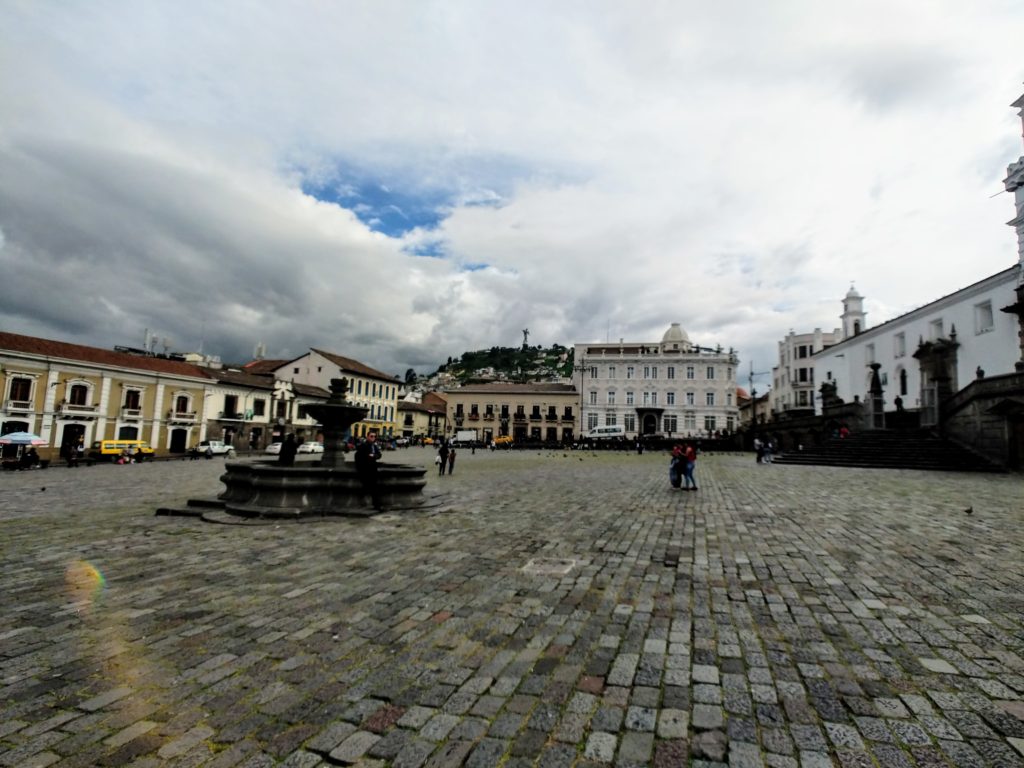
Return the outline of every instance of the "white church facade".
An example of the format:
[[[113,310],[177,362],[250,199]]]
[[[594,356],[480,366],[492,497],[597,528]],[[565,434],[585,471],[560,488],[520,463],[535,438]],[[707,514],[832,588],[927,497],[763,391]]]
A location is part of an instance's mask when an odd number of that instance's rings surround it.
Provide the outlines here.
[[[1020,265],[1015,265],[958,291],[877,326],[868,327],[862,297],[851,288],[844,301],[842,340],[813,355],[814,381],[835,383],[837,396],[847,402],[867,399],[872,373],[871,363],[878,363],[886,410],[893,410],[898,396],[904,409],[921,411],[921,425],[936,424],[938,399],[960,389],[979,376],[1012,373],[1020,357],[1017,341],[1018,325],[1016,316],[1000,310],[1016,302],[1015,291],[1020,275]],[[943,382],[929,373],[928,360],[921,357],[940,347],[949,350],[948,381]],[[815,413],[823,412],[820,395],[815,398]]]

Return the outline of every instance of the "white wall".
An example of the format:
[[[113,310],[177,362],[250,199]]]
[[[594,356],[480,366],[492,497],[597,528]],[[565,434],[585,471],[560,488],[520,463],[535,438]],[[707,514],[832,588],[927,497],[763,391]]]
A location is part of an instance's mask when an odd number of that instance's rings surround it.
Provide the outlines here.
[[[861,333],[814,356],[815,380],[817,386],[831,378],[836,382],[838,396],[850,403],[856,394],[864,401],[868,391],[870,372],[869,346],[874,344],[874,361],[881,364],[880,372],[887,375],[887,383],[883,385],[886,408],[891,410],[899,387],[898,371],[901,366],[907,370],[907,394],[903,398],[905,408],[920,407],[920,380],[918,362],[913,356],[921,339],[927,341],[933,339],[932,322],[942,320],[942,337],[948,338],[954,325],[959,343],[956,389],[962,388],[972,381],[979,365],[988,376],[1013,372],[1015,363],[1019,360],[1017,316],[999,311],[1016,301],[1014,291],[1020,267],[1016,266],[914,311]],[[990,301],[992,309],[992,329],[981,333],[976,329],[975,306]],[[905,336],[905,355],[897,357],[895,347],[896,336],[901,333]],[[816,413],[822,413],[819,391],[814,402]]]

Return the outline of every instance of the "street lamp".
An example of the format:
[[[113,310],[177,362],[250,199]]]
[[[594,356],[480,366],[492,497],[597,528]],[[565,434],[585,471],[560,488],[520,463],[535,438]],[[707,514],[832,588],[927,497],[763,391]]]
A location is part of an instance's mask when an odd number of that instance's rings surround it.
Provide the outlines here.
[[[576,363],[575,360],[572,369],[575,372],[579,372],[581,377],[579,393],[579,403],[580,423],[578,433],[582,438],[584,430],[584,400],[583,383],[584,379],[583,374],[590,366],[580,363]]]
[[[756,406],[757,394],[753,384],[753,377],[756,375],[764,375],[771,372],[754,372],[752,361],[751,361],[748,381],[750,386],[751,406],[751,425],[752,429],[756,429]]]

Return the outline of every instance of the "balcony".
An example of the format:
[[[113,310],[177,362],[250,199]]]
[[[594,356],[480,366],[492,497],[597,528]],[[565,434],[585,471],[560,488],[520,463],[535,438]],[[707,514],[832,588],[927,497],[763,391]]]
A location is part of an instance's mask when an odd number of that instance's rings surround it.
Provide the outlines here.
[[[514,421],[518,422],[525,421],[526,421],[526,414],[524,413],[518,413],[514,414]]]
[[[244,421],[244,414],[235,412],[223,411],[218,414],[218,419],[224,421]]]
[[[560,417],[556,414],[558,413],[550,412],[545,415],[545,419],[548,421],[557,421]]]
[[[121,412],[121,416],[122,420],[136,421],[142,418],[142,408],[136,408],[122,407]]]
[[[493,421],[495,418],[495,414],[492,412],[485,412],[483,415],[483,420],[486,421]]]
[[[89,419],[96,418],[99,414],[99,409],[98,405],[85,405],[63,402],[58,405],[58,415],[63,418],[80,419]]]
[[[542,419],[542,415],[538,412],[536,413],[531,413],[530,416],[530,420],[533,421],[539,421]]]
[[[468,417],[470,421],[476,421],[480,419],[480,415],[477,413],[470,413]]]
[[[34,410],[32,401],[12,400],[7,400],[6,403],[5,408],[8,413],[30,413]]]
[[[197,412],[173,411],[169,411],[167,414],[167,419],[170,423],[187,424],[194,424],[197,420]]]
[[[574,422],[575,418],[573,413],[569,412],[570,413],[562,413],[561,420],[565,422]]]

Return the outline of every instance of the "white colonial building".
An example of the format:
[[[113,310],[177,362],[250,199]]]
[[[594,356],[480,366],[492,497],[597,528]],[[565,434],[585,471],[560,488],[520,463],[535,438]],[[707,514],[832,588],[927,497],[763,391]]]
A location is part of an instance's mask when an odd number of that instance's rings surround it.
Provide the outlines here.
[[[1014,266],[878,326],[866,328],[815,354],[813,359],[814,379],[817,383],[835,382],[837,396],[845,401],[866,400],[871,381],[871,363],[878,363],[886,410],[891,410],[898,395],[905,409],[921,409],[922,425],[936,424],[935,408],[939,399],[958,390],[980,375],[995,375],[1013,372],[1019,358],[1017,317],[999,310],[1016,302],[1015,289],[1020,275],[1020,265]],[[942,378],[928,371],[937,354],[944,359]],[[816,412],[821,414],[821,400],[815,398]]]
[[[831,332],[824,332],[819,328],[815,328],[813,332],[797,334],[791,330],[785,338],[778,342],[779,359],[777,365],[772,368],[773,387],[770,393],[770,410],[775,417],[784,412],[800,410],[813,410],[816,390],[813,355],[842,340],[842,333],[838,328]]]
[[[312,347],[308,353],[278,366],[274,371],[274,375],[284,382],[309,385],[330,391],[331,379],[344,378],[348,380],[348,401],[352,404],[367,408],[366,418],[352,426],[352,434],[358,437],[365,436],[370,430],[387,437],[396,434],[398,394],[401,383],[395,376],[382,372],[353,359]]]
[[[679,323],[673,323],[660,342],[628,342],[575,345],[575,365],[581,376],[581,436],[596,427],[622,425],[628,437],[651,434],[670,436],[710,436],[720,432],[733,432],[739,425],[736,392],[737,355],[734,350],[710,349],[693,345]]]

